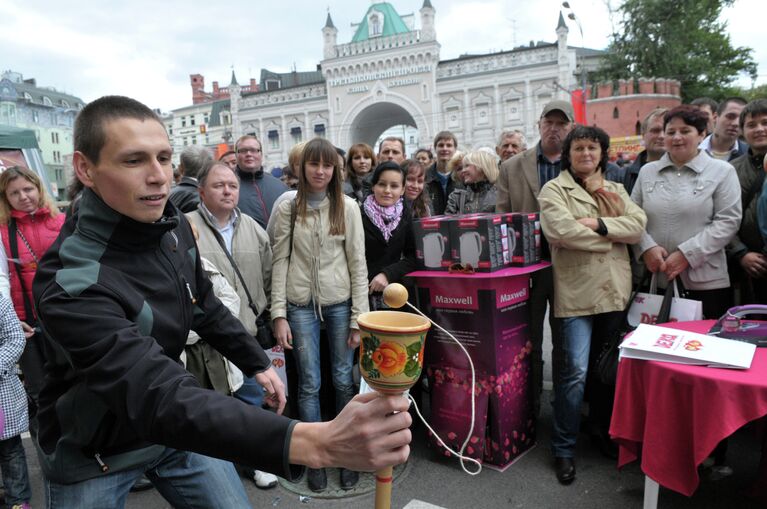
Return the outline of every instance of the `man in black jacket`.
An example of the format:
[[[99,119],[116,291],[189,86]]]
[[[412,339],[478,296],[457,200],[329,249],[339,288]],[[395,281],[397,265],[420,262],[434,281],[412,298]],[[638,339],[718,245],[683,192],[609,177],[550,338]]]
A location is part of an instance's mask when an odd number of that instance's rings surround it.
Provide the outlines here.
[[[209,151],[204,147],[197,145],[193,145],[184,149],[180,156],[180,163],[179,167],[182,177],[178,185],[171,190],[169,201],[178,207],[184,214],[196,210],[200,202],[198,187],[198,177],[201,172],[212,164],[213,159]]]
[[[458,143],[454,134],[449,131],[441,131],[435,136],[433,145],[436,155],[434,164],[427,169],[426,176],[425,189],[430,199],[432,211],[434,215],[439,215],[443,214],[447,205],[447,198],[453,190],[456,185],[447,168],[447,164],[456,152]]]
[[[123,507],[129,489],[144,472],[172,506],[216,508],[249,507],[246,495],[231,464],[214,458],[246,464],[294,479],[304,464],[314,467],[339,466],[357,470],[371,470],[406,460],[410,441],[408,405],[404,398],[356,397],[333,421],[326,423],[300,423],[278,415],[285,403],[284,387],[262,349],[215,296],[204,273],[188,221],[166,202],[170,187],[172,150],[160,118],[144,105],[124,97],[109,96],[97,100],[82,109],[75,123],[73,167],[85,188],[78,213],[66,223],[57,241],[42,259],[33,285],[36,303],[46,336],[46,381],[40,396],[38,445],[49,507]],[[246,376],[255,376],[278,407],[277,415],[201,387],[178,361],[190,328],[237,365]]]

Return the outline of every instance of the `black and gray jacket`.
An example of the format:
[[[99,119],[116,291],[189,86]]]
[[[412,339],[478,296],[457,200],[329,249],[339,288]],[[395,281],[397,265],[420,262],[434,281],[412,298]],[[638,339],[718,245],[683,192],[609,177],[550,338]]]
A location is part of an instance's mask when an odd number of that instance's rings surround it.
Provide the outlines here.
[[[54,482],[71,483],[149,463],[168,447],[191,451],[248,465],[292,478],[296,475],[287,460],[293,421],[201,387],[178,361],[191,328],[234,363],[249,377],[268,368],[270,362],[261,348],[215,296],[202,268],[189,223],[168,203],[163,219],[151,224],[137,222],[114,211],[90,190],[85,190],[77,215],[67,221],[55,243],[42,259],[33,285],[37,308],[45,331],[46,379],[40,398],[38,445],[45,475]]]

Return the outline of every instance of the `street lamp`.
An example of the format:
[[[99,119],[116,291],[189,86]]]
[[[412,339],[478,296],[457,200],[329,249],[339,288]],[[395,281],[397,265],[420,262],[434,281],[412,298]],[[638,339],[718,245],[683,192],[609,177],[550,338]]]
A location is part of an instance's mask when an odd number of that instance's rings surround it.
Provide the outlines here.
[[[585,56],[581,56],[581,78],[582,84],[581,99],[583,110],[584,122],[586,118],[586,107],[587,99],[586,95],[587,79],[587,73],[585,60]],[[569,11],[567,14],[567,18],[575,22],[579,30],[581,38],[581,44],[582,48],[585,48],[584,37],[581,22],[572,9],[568,1],[563,1],[561,6]],[[577,58],[577,48],[576,50],[576,60]]]

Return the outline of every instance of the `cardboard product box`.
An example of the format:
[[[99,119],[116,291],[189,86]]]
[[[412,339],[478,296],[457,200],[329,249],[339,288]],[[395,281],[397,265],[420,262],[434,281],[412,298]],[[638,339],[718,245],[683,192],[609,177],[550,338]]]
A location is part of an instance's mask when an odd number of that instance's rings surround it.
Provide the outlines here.
[[[534,245],[535,247],[534,252],[533,263],[540,263],[542,257],[541,250],[541,232],[540,213],[533,213],[534,219]]]
[[[528,341],[529,306],[527,302],[529,295],[529,275],[507,278],[423,278],[418,281],[418,299],[419,309],[454,336],[469,353],[477,371],[492,374],[505,372],[513,364],[515,355]],[[469,364],[462,349],[449,337],[437,328],[433,326],[428,333],[425,348],[425,364],[445,365],[469,370]]]
[[[531,256],[533,249],[530,245],[534,238],[534,227],[530,223],[530,219],[527,214],[517,213],[508,213],[503,215],[504,221],[507,226],[507,236],[509,247],[511,266],[526,266],[534,263]]]
[[[449,224],[453,221],[454,217],[450,216],[434,216],[413,221],[413,232],[416,249],[416,257],[420,268],[427,270],[447,271],[452,262],[451,253]]]
[[[428,379],[431,414],[429,421],[433,429],[446,445],[454,451],[459,452],[470,430],[471,420],[471,371],[447,366],[434,366],[426,368],[426,375]],[[474,426],[469,442],[463,454],[483,462],[486,443],[489,394],[486,374],[477,378]],[[445,456],[450,457],[451,453],[441,445],[435,436],[427,430],[428,445],[437,449]]]
[[[506,468],[536,443],[536,422],[532,414],[528,383],[531,345],[520,346],[509,369],[497,375],[480,372],[476,373],[475,388],[475,408],[474,427],[463,455],[483,461],[490,466],[501,470]],[[470,370],[441,365],[429,365],[426,369],[430,390],[431,426],[448,447],[459,453],[470,429],[472,382]],[[442,446],[433,434],[427,431],[428,444],[449,458],[452,454]]]
[[[450,233],[451,256],[454,263],[469,263],[478,272],[492,272],[504,268],[503,260],[501,232],[502,216],[494,214],[471,214],[459,216],[449,223]]]
[[[539,213],[525,213],[528,231],[528,242],[526,246],[530,252],[525,256],[530,262],[529,264],[539,263],[541,258],[540,249],[540,240],[541,230]]]

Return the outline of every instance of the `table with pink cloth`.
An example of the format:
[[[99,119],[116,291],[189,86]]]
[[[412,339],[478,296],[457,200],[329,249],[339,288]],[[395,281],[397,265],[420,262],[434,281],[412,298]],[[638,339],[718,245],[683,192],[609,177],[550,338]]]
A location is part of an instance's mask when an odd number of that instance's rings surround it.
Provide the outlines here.
[[[663,486],[688,496],[694,493],[699,484],[698,467],[709,455],[719,442],[749,422],[767,415],[767,349],[757,348],[751,367],[747,370],[714,368],[623,358],[619,364],[614,408],[609,435],[619,444],[619,468],[637,459],[641,453],[641,468],[645,475]],[[683,330],[706,333],[716,321],[704,320],[663,325]]]

